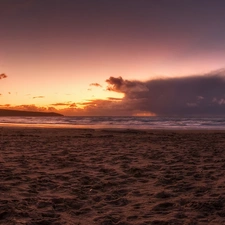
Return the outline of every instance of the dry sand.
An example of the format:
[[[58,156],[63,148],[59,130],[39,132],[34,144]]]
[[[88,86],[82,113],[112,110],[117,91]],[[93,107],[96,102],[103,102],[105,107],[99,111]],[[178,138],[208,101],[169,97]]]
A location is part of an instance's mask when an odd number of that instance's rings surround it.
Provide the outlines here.
[[[225,133],[221,132],[186,131],[182,132],[172,131],[95,130],[81,129],[14,128],[13,128],[2,127],[0,133],[0,224],[19,224],[36,225],[61,224],[86,225],[90,224],[109,225],[115,224],[119,225],[144,224],[158,225],[177,224],[225,224]]]

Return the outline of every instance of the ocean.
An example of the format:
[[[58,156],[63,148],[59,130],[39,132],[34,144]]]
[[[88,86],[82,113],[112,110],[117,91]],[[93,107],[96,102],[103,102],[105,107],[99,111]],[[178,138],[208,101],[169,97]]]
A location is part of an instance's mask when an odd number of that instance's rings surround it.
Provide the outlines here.
[[[108,129],[175,129],[190,130],[194,129],[215,130],[225,130],[225,117],[207,117],[203,118],[199,117],[156,117],[109,117],[105,116],[103,117],[71,116],[65,116],[61,117],[0,117],[0,126],[15,125],[19,126],[36,127],[57,127],[80,128],[89,128],[98,129],[103,128]]]

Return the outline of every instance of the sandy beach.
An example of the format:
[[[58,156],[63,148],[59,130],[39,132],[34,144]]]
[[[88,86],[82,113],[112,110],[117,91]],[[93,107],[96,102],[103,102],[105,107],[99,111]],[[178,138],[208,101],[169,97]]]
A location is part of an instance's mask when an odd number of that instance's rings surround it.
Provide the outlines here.
[[[55,225],[65,224],[78,225],[96,224],[101,225],[148,225],[166,225],[225,224],[225,133],[221,131],[160,131],[110,130],[46,128],[1,127],[0,132],[0,224]]]

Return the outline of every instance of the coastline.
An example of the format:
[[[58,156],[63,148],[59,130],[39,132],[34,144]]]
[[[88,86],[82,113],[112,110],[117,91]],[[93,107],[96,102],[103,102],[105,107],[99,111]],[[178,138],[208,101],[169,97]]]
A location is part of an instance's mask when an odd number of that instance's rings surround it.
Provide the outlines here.
[[[33,124],[11,123],[0,123],[0,130],[4,128],[5,129],[57,129],[72,130],[76,131],[77,130],[79,131],[84,130],[103,131],[110,132],[108,131],[114,132],[112,131],[119,132],[163,132],[194,133],[213,133],[217,132],[221,133],[225,133],[225,129],[221,128],[203,128],[183,127],[177,128],[166,127],[162,128],[162,127],[145,128],[127,127],[126,126],[122,127],[118,127],[118,126],[113,127],[105,125],[84,125],[62,124]]]
[[[70,131],[70,130],[75,132],[78,131],[94,131],[109,132],[130,133],[134,132],[134,133],[138,132],[149,133],[155,132],[153,133],[160,133],[162,132],[169,133],[173,132],[178,133],[225,133],[225,129],[205,128],[168,128],[170,127],[162,128],[155,128],[155,127],[151,129],[149,128],[137,128],[121,127],[123,128],[117,127],[112,127],[104,126],[92,125],[94,126],[88,125],[83,125],[61,124],[21,124],[11,123],[3,124],[5,123],[0,123],[0,133],[2,131],[1,130],[14,129],[20,129],[24,130],[28,129],[33,130],[33,129],[48,130],[61,130]]]
[[[223,153],[225,145],[225,135],[223,130],[174,130],[90,129],[40,127],[0,126],[0,174],[1,178],[0,185],[0,222],[4,224],[78,224],[82,225],[89,224],[124,224],[128,225],[155,224],[221,224],[225,222],[224,186],[224,179],[225,157]]]
[[[72,128],[111,129],[126,129],[149,130],[212,130],[225,130],[225,120],[223,117],[209,118],[185,117],[181,118],[167,117],[95,117],[88,117],[84,116],[80,117],[73,116],[69,117],[65,116],[63,117],[0,117],[0,126],[9,126],[32,127],[49,127]]]

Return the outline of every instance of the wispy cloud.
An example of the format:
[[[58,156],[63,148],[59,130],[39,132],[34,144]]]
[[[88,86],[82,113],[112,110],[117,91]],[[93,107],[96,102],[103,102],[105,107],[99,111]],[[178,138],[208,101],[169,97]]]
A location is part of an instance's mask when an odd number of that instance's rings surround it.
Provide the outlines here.
[[[109,97],[106,99],[113,101],[121,101],[122,99],[121,98]]]
[[[54,103],[50,105],[55,106],[57,107],[58,106],[68,106],[72,103]]]
[[[73,103],[68,106],[71,108],[76,108],[78,106],[74,103]]]
[[[45,98],[45,96],[34,96],[33,99],[36,99]]]
[[[9,104],[4,104],[6,105],[1,105],[2,108],[10,109],[15,110],[33,111],[42,112],[57,112],[57,109],[53,107],[43,107],[37,106],[34,104],[27,105],[27,104],[22,105],[18,105],[14,106]]]
[[[73,108],[77,107],[76,103],[68,102],[58,102],[60,103],[55,103],[51,104],[52,106],[59,107],[66,107]]]
[[[99,83],[91,83],[89,86],[102,87]]]
[[[12,105],[8,104],[3,104],[5,105],[0,105],[0,107],[10,107]]]

